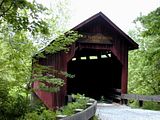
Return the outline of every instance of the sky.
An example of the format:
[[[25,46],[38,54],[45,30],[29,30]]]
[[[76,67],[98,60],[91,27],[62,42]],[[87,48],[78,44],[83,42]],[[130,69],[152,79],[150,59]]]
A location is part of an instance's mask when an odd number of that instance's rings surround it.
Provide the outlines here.
[[[121,29],[125,32],[127,33],[131,28],[132,30],[134,26],[133,24],[133,20],[137,18],[140,14],[145,15],[154,10],[158,7],[160,7],[160,0],[70,0],[69,8],[70,10],[70,17],[69,26],[67,27],[71,28],[77,25],[93,15],[101,11],[102,12],[113,22]],[[37,0],[46,5],[48,5],[54,3],[54,0]]]

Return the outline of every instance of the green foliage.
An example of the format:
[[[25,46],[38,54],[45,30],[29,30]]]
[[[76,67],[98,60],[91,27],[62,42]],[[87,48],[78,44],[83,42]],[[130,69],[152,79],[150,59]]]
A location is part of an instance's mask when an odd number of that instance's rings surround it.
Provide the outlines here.
[[[143,36],[153,36],[158,35],[159,37],[160,33],[160,7],[158,7],[158,8],[150,13],[146,16],[137,17],[139,18],[137,20],[141,22],[143,26],[144,30],[142,33]]]
[[[47,8],[43,7],[42,5],[35,2],[36,1],[30,2],[26,0],[1,0],[0,5],[0,24],[2,24],[5,20],[14,30],[15,31],[19,31],[23,30],[31,32],[33,35],[38,32],[42,33],[43,34],[47,34],[49,33],[48,26],[47,22],[43,19],[40,17],[41,13],[46,14],[47,14]]]
[[[96,116],[94,116],[89,120],[102,120],[98,117],[100,116],[94,115]]]
[[[40,116],[39,119],[52,119],[52,113],[48,111],[43,111],[39,112],[39,107],[33,108],[32,109],[29,99],[31,88],[31,84],[35,80],[31,79],[32,73],[32,56],[38,52],[37,48],[41,47],[45,45],[52,40],[57,36],[62,34],[60,30],[56,30],[60,24],[56,22],[63,16],[59,16],[60,14],[63,15],[66,13],[60,13],[60,11],[56,12],[52,12],[46,8],[39,4],[34,1],[30,2],[26,0],[0,0],[0,26],[1,24],[0,31],[0,66],[0,119],[5,120],[11,120],[18,119],[26,114],[26,119],[30,119],[32,114],[35,115],[33,119],[37,116]],[[62,38],[53,42],[55,44],[53,49],[46,51],[50,53],[55,53],[56,51],[65,50],[64,46],[65,47],[71,44],[74,40],[76,39],[72,37],[76,35],[73,32],[69,35],[68,33],[68,38],[65,36],[63,36],[64,40],[64,44]],[[54,92],[57,92],[63,84],[64,84],[62,80],[53,76],[42,76],[42,73],[47,71],[46,70],[50,68],[44,67],[37,68],[38,74],[41,78],[42,84],[45,80],[54,84],[55,89]],[[58,0],[57,1],[55,9],[59,6]]]
[[[58,38],[57,38],[53,41],[52,42],[50,45],[45,48],[45,53],[54,53],[65,50],[66,51],[67,51],[70,49],[68,48],[67,47],[77,40],[80,36],[81,37],[81,35],[80,35],[76,32],[72,31],[69,31],[65,34],[61,34],[63,35],[58,36]]]
[[[143,109],[147,109],[156,110],[160,110],[160,104],[155,102],[144,102]]]
[[[22,119],[27,120],[39,120],[39,115],[36,111],[32,111],[34,112],[28,113],[26,114],[24,118],[21,118],[21,120],[24,120]]]
[[[2,119],[2,120],[4,119],[9,120],[13,120],[17,119],[22,116],[28,111],[29,111],[30,107],[29,109],[29,100],[25,97],[19,94],[17,96],[13,97],[14,96],[9,96],[9,94],[7,98],[2,98],[3,100],[3,104],[1,104],[0,111],[0,120]]]
[[[21,120],[56,120],[56,116],[55,112],[48,110],[44,110],[40,113],[39,113],[35,111],[31,112],[26,114],[24,118],[21,118]]]
[[[38,89],[48,92],[53,93],[60,91],[60,88],[64,85],[64,81],[62,79],[53,77],[54,78],[48,79],[46,79],[45,82],[41,82]],[[51,85],[47,85],[46,82],[50,84]]]
[[[6,79],[1,78],[0,83],[0,106],[2,106],[2,105],[7,98],[8,98],[9,90],[8,81],[4,80]]]
[[[75,75],[67,73],[68,72],[61,72],[61,74],[68,78],[74,78],[75,76]]]
[[[142,108],[144,109],[155,110],[160,110],[160,104],[156,102],[150,101],[144,101],[143,104]],[[139,108],[139,103],[136,99],[136,101],[133,100],[129,102],[129,105],[134,108]]]
[[[7,87],[4,89],[9,89],[5,92],[7,93],[7,91],[11,93],[16,90],[19,91],[26,89],[26,86],[23,84],[26,83],[30,79],[31,71],[31,62],[32,54],[35,50],[35,49],[32,44],[31,41],[29,41],[23,31],[14,33],[12,34],[14,35],[10,34],[12,31],[13,30],[10,30],[6,24],[3,24],[3,25],[0,30],[1,31],[0,40],[0,49],[1,51],[0,56],[1,62],[0,73],[0,77],[2,81],[1,83],[2,85]],[[4,81],[6,82],[3,82]]]
[[[159,65],[160,61],[159,62],[160,52],[160,47],[159,49],[160,43],[160,36],[159,31],[160,27],[160,23],[157,22],[160,21],[160,17],[156,15],[159,13],[160,9],[158,7],[158,9],[152,12],[146,16],[142,16],[138,18],[138,22],[140,21],[142,24],[144,28],[142,29],[137,29],[134,33],[132,30],[132,34],[133,36],[139,44],[140,46],[139,50],[137,50],[130,52],[129,57],[129,91],[132,93],[144,94],[151,95],[160,94],[160,69]]]
[[[11,28],[4,22],[1,26],[0,31],[1,31],[0,38],[0,51],[1,49],[0,56],[0,62],[1,60],[0,69],[0,107],[0,114],[1,118],[0,119],[11,119],[13,120],[19,117],[24,114],[28,109],[29,102],[27,97],[28,95],[27,85],[29,78],[30,80],[31,72],[31,64],[32,52],[35,50],[31,42],[27,38],[23,31],[15,32],[13,32]]]
[[[86,99],[87,101],[88,98],[84,96],[86,95],[82,94],[82,95],[78,93],[75,95],[76,94],[72,94],[72,98],[76,100],[80,100],[83,99],[81,100]]]
[[[75,113],[75,109],[85,109],[88,101],[88,98],[83,95],[78,94],[76,95],[71,95],[74,96],[75,102],[69,103],[68,104],[68,105],[63,107],[56,111],[56,113],[52,111],[48,110],[47,110],[43,107],[40,108],[30,112],[30,111],[25,114],[25,115],[21,117],[21,120],[56,120],[56,115],[60,114],[67,115],[69,116],[74,114]],[[97,117],[93,117],[95,118]],[[94,119],[96,120],[98,119]]]
[[[159,94],[159,81],[160,83],[158,76],[159,78],[159,72],[155,65],[157,61],[153,61],[153,57],[149,58],[151,57],[148,56],[153,55],[153,54],[151,50],[147,49],[148,50],[137,50],[133,52],[130,53],[129,64],[129,89],[131,93],[145,94],[148,95]]]
[[[31,83],[36,81],[40,81],[39,87],[38,85],[37,88],[34,89],[36,90],[40,89],[45,91],[48,92],[58,92],[60,90],[60,86],[61,88],[64,84],[64,80],[63,80],[60,78],[58,78],[53,75],[55,71],[57,72],[53,67],[49,67],[38,64],[34,64],[33,71],[34,75],[33,73],[32,81]]]
[[[57,111],[57,114],[68,115],[69,116],[75,113],[75,109],[85,109],[87,107],[87,103],[89,99],[83,95],[78,94],[76,95],[72,95],[73,99],[75,99],[75,102],[70,103],[66,104],[68,105],[61,108],[61,109]]]

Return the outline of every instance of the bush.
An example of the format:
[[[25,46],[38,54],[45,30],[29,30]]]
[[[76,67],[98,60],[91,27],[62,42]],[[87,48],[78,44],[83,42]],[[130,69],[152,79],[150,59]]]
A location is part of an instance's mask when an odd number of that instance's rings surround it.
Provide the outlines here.
[[[35,110],[34,112],[28,113],[24,116],[24,119],[23,117],[19,120],[39,120],[39,116],[37,112]]]
[[[35,111],[28,113],[24,116],[25,117],[20,119],[22,120],[56,120],[56,116],[55,112],[48,110],[43,110],[42,113],[39,113]]]
[[[27,98],[23,96],[18,94],[18,95],[14,97],[12,96],[8,96],[8,98],[1,104],[0,111],[0,119],[11,120],[15,120],[20,117],[24,115],[28,110],[29,112],[29,103],[28,99],[25,99]]]
[[[144,102],[144,104],[142,108],[145,109],[156,110],[160,110],[160,104],[156,102]]]
[[[68,103],[67,106],[62,107],[61,109],[56,111],[58,113],[56,114],[68,115],[69,116],[75,113],[75,109],[84,109],[88,106],[86,106],[89,99],[83,95],[78,94],[76,95],[72,95],[72,96],[75,101],[76,102]]]

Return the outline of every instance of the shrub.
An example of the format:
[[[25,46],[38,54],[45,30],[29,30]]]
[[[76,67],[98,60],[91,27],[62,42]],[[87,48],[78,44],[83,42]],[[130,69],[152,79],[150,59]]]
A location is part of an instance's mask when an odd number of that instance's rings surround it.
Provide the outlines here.
[[[37,112],[33,111],[35,112],[27,113],[24,117],[24,118],[19,119],[21,120],[39,120],[39,116]]]
[[[62,107],[60,110],[56,111],[58,115],[59,114],[68,115],[69,116],[75,113],[75,109],[84,109],[88,106],[86,106],[89,99],[90,98],[88,98],[83,95],[78,94],[76,95],[72,95],[72,96],[75,101],[76,102],[68,103],[67,106]]]
[[[156,110],[160,110],[160,104],[159,103],[146,101],[146,103],[145,101],[142,108],[145,109]]]
[[[40,113],[39,113],[35,111],[28,113],[22,118],[19,120],[56,120],[56,116],[55,112],[48,110],[44,110]]]
[[[11,96],[7,96],[9,97],[1,104],[0,111],[0,119],[13,120],[15,120],[20,117],[24,115],[29,109],[29,102],[26,98],[26,97],[23,96],[18,94],[16,97]]]

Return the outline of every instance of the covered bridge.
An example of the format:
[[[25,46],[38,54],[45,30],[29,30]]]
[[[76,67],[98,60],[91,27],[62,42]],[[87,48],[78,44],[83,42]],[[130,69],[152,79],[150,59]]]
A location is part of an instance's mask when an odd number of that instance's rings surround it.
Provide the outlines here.
[[[71,30],[77,31],[84,36],[78,39],[74,44],[72,44],[68,53],[62,51],[58,53],[46,55],[46,58],[42,60],[38,60],[45,65],[54,66],[55,69],[65,71],[71,74],[73,74],[76,76],[72,79],[68,78],[63,78],[65,82],[64,88],[62,87],[60,92],[53,94],[42,91],[36,92],[37,96],[45,103],[47,107],[51,108],[55,108],[57,106],[62,106],[65,101],[65,95],[73,93],[80,93],[93,98],[98,99],[102,96],[111,100],[111,96],[117,91],[123,94],[127,93],[128,71],[128,51],[133,50],[138,48],[138,44],[136,43],[101,12],[99,12],[93,16],[76,26]],[[36,86],[35,82],[32,87]]]

